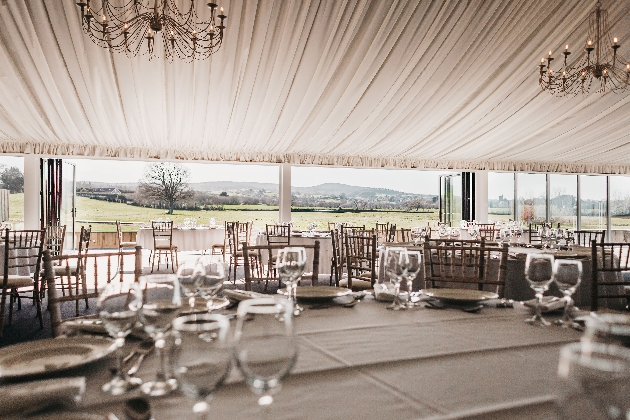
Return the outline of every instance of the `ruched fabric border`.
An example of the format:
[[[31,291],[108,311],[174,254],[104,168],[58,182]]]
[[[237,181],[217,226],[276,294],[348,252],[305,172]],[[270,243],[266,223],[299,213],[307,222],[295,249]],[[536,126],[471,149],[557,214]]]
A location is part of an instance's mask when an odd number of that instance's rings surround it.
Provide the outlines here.
[[[34,154],[61,157],[66,156],[96,158],[190,161],[254,163],[288,163],[296,165],[309,165],[347,167],[436,170],[450,170],[526,172],[560,173],[611,174],[630,175],[630,165],[591,163],[536,162],[516,161],[496,161],[450,160],[363,156],[350,156],[323,154],[274,153],[251,151],[225,151],[183,150],[125,147],[118,148],[105,146],[60,144],[10,141],[0,143],[0,153],[11,154]]]

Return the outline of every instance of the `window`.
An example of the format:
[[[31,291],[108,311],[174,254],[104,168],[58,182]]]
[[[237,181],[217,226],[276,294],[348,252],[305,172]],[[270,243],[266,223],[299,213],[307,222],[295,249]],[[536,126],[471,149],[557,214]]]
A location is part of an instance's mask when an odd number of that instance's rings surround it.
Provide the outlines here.
[[[610,198],[611,228],[614,229],[619,229],[630,230],[630,177],[626,176],[610,176]]]
[[[606,176],[580,175],[580,188],[581,197],[580,201],[581,209],[581,229],[605,230],[607,226],[606,213],[606,197],[607,193]]]
[[[577,225],[577,175],[572,175],[550,174],[550,220],[555,227],[559,223],[562,228],[576,229]]]
[[[526,223],[540,223],[546,221],[546,174],[541,174],[517,173],[518,209],[518,217]]]
[[[488,220],[491,222],[514,220],[514,173],[488,172]]]

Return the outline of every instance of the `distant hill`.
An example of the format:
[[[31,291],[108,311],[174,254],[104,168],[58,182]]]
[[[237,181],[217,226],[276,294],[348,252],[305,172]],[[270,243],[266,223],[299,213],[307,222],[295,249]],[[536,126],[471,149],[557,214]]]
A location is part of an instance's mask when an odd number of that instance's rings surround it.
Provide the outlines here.
[[[326,183],[315,186],[309,187],[292,187],[292,194],[319,196],[330,197],[344,195],[348,198],[368,198],[378,196],[388,196],[429,197],[433,197],[433,195],[427,194],[414,194],[383,188],[376,188],[355,186],[339,183]],[[258,192],[262,190],[266,192],[278,192],[279,184],[271,183],[245,182],[221,181],[209,181],[211,182],[191,183],[190,186],[193,190],[215,193],[226,192],[238,192],[242,195],[247,195],[247,192]],[[77,182],[77,188],[116,188],[127,191],[136,189],[139,183],[117,183],[95,182]]]

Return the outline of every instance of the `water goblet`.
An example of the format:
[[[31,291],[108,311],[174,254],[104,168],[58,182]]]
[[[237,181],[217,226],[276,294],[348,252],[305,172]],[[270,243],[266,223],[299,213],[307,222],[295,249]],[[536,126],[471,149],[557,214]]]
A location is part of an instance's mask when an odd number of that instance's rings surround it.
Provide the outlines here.
[[[191,218],[191,224],[193,229],[195,229],[197,224],[197,219],[195,218]]]
[[[222,256],[218,255],[207,255],[199,258],[196,263],[205,274],[199,279],[196,286],[199,296],[207,300],[207,308],[209,312],[222,306],[225,301],[225,298],[219,299],[215,297],[223,290],[224,282],[227,277],[228,271],[228,264],[224,261]]]
[[[582,272],[582,262],[574,260],[556,259],[553,266],[553,277],[558,288],[564,295],[565,304],[564,309],[563,318],[554,323],[563,327],[570,327],[580,329],[581,327],[573,321],[570,315],[573,305],[572,295],[580,284]]]
[[[290,372],[294,365],[297,358],[297,344],[293,328],[293,308],[292,301],[287,299],[267,298],[244,300],[239,305],[237,311],[237,321],[234,350],[238,368],[252,391],[259,396],[258,403],[262,410],[267,413],[273,401],[273,395],[280,390],[282,381]]]
[[[210,410],[208,401],[216,390],[220,387],[228,376],[231,366],[233,351],[229,343],[229,320],[225,316],[217,314],[194,314],[176,318],[173,322],[173,329],[176,333],[175,345],[171,362],[182,393],[194,402],[193,412],[198,414],[201,420],[206,419]]]
[[[385,264],[385,271],[394,287],[395,292],[392,304],[387,306],[387,309],[397,310],[406,309],[406,304],[402,303],[399,296],[400,288],[400,283],[404,276],[408,264],[407,249],[400,247],[387,247],[385,250],[384,260]]]
[[[185,261],[178,266],[177,275],[182,293],[188,298],[188,302],[191,312],[196,311],[197,302],[196,298],[199,294],[198,285],[206,274],[203,266],[196,263],[192,263],[191,261]]]
[[[413,283],[422,268],[422,262],[421,251],[415,250],[407,250],[407,255],[408,263],[405,272],[404,277],[406,281],[407,290],[408,296],[407,307],[410,308],[415,306],[415,304],[411,299],[411,295]]]
[[[124,369],[122,348],[126,337],[132,330],[138,319],[138,311],[142,301],[140,292],[137,283],[121,282],[111,282],[99,293],[97,304],[100,318],[108,334],[115,339],[117,362],[117,369],[114,378],[102,386],[102,391],[114,395],[121,395],[141,385],[142,380],[129,377]]]
[[[298,316],[303,309],[297,303],[295,294],[296,290],[297,282],[303,273],[305,268],[306,260],[306,250],[302,247],[286,247],[279,251],[276,260],[276,269],[280,280],[286,284],[288,298],[292,301],[293,305],[294,315]]]
[[[172,322],[178,315],[182,307],[178,275],[170,274],[158,274],[153,275],[141,276],[139,280],[140,288],[143,294],[143,303],[139,311],[139,317],[145,331],[153,338],[159,362],[159,367],[154,381],[143,384],[141,390],[151,396],[159,396],[168,394],[177,388],[177,381],[173,378],[167,378],[164,350]]]
[[[187,228],[189,227],[190,223],[190,218],[185,218],[184,221],[184,227]]]
[[[620,314],[605,313],[601,314],[592,314],[586,321],[586,329],[583,340],[593,342],[598,342],[606,344],[612,344],[630,348],[630,315]]]
[[[630,418],[630,399],[628,395],[630,391],[630,350],[619,346],[588,342],[570,344],[562,348],[558,369],[558,375],[563,382],[563,388],[558,400],[559,410],[562,418],[569,420],[580,418],[621,420]]]
[[[526,320],[527,323],[534,324],[538,323],[543,326],[547,326],[551,324],[543,318],[541,314],[541,305],[544,292],[548,290],[550,284],[553,280],[553,272],[554,256],[546,254],[534,254],[527,255],[525,270],[525,276],[531,287],[536,293],[535,313],[533,317]]]

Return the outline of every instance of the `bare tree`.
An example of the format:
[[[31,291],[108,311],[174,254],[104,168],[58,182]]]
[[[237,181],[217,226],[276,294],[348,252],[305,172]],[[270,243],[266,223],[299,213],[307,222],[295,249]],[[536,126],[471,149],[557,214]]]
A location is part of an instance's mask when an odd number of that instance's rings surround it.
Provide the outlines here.
[[[172,163],[160,163],[147,164],[144,175],[139,184],[140,192],[145,198],[161,201],[168,203],[168,214],[173,214],[173,204],[178,201],[190,198],[194,195],[188,184],[190,179],[190,175],[189,170],[180,164]]]

